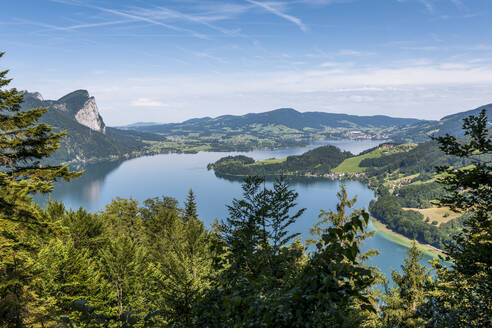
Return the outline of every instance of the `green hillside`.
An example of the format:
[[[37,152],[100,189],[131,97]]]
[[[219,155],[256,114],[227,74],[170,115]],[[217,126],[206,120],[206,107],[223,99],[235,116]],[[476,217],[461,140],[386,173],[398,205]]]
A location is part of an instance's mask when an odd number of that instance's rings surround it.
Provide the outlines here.
[[[377,158],[388,155],[407,151],[417,146],[416,144],[404,144],[400,145],[388,144],[384,144],[365,152],[357,156],[352,157],[345,159],[342,163],[332,170],[333,173],[360,173],[366,171],[367,167],[361,167],[360,164],[363,160],[373,158]]]
[[[290,108],[283,108],[263,113],[252,113],[240,116],[226,115],[213,118],[208,117],[190,120],[180,123],[128,126],[127,129],[177,136],[188,136],[193,135],[203,137],[209,137],[214,136],[228,138],[241,135],[247,135],[260,138],[308,139],[313,137],[324,138],[381,138],[389,135],[404,127],[421,122],[419,119],[395,118],[381,115],[373,116],[361,116],[316,112],[308,112],[302,113]]]
[[[404,127],[399,131],[391,136],[391,139],[397,142],[426,142],[430,140],[430,136],[442,136],[447,133],[461,138],[464,134],[462,129],[463,119],[471,115],[478,115],[481,110],[485,109],[489,118],[491,117],[492,109],[492,104],[487,104],[471,110],[461,112],[443,117],[438,121],[426,121],[418,122],[412,125]],[[489,119],[489,130],[492,125]]]

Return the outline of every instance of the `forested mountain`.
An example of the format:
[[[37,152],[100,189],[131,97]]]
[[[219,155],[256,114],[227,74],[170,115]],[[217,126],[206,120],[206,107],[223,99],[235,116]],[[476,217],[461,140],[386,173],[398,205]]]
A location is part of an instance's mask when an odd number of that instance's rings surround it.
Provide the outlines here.
[[[478,115],[482,109],[485,109],[489,118],[491,117],[492,109],[492,104],[488,104],[474,109],[446,116],[437,121],[424,121],[418,122],[410,126],[405,127],[399,132],[391,136],[391,139],[397,142],[409,142],[407,141],[422,142],[429,141],[431,135],[438,136],[442,136],[448,133],[457,137],[461,137],[465,134],[462,129],[463,119],[471,115]],[[489,120],[489,131],[491,125]]]
[[[66,162],[84,162],[94,160],[122,158],[132,155],[132,153],[144,151],[145,145],[138,139],[160,139],[156,135],[127,131],[111,128],[106,126],[100,114],[94,97],[90,97],[86,90],[78,90],[64,96],[57,100],[44,100],[39,93],[26,93],[22,106],[23,110],[39,107],[49,107],[48,111],[42,116],[40,122],[46,123],[54,127],[55,131],[67,130],[67,134],[62,140],[60,149],[51,156],[49,161],[53,163]]]
[[[152,132],[167,135],[187,135],[191,133],[197,133],[201,136],[207,136],[225,133],[229,135],[234,135],[247,133],[256,136],[267,136],[289,134],[296,134],[300,136],[318,133],[328,137],[347,137],[351,133],[375,137],[378,135],[391,133],[403,127],[422,122],[418,119],[404,118],[395,118],[381,115],[373,116],[360,116],[319,112],[308,112],[302,113],[290,108],[282,108],[262,113],[252,113],[240,116],[226,115],[213,118],[207,117],[188,120],[181,123],[175,123],[151,125],[140,125],[126,127],[141,131]]]

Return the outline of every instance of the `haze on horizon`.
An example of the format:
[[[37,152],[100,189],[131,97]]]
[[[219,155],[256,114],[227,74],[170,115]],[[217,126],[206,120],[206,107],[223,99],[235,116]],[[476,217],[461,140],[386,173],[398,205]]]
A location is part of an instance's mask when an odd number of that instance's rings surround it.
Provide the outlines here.
[[[56,99],[76,89],[87,89],[96,99],[107,125],[121,125],[139,121],[175,122],[197,117],[260,112],[283,107],[290,107],[300,111],[320,111],[364,115],[385,115],[431,119],[474,108],[492,102],[492,1],[486,0],[234,0],[227,1],[199,0],[120,0],[24,0],[20,1],[4,1],[0,15],[0,51],[6,51],[0,69],[9,68],[14,87],[40,92],[45,99]]]

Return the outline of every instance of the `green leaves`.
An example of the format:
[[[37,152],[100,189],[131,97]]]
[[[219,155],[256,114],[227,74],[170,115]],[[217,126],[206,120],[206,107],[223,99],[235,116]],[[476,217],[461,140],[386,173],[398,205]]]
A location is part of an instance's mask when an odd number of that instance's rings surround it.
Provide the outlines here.
[[[356,327],[376,312],[375,299],[369,289],[376,281],[376,270],[362,263],[371,254],[360,254],[360,243],[371,235],[365,232],[369,218],[367,212],[350,210],[356,199],[348,200],[344,187],[339,193],[340,202],[336,212],[321,211],[320,221],[313,230],[318,238],[315,242],[317,249],[306,256],[296,240],[290,245],[286,243],[277,248],[275,240],[284,241],[288,235],[287,228],[303,211],[292,212],[297,194],[291,191],[281,181],[274,184],[273,189],[261,188],[262,179],[250,178],[243,184],[244,199],[234,201],[230,209],[231,217],[227,222],[224,238],[229,249],[230,268],[226,269],[217,285],[205,298],[198,309],[197,320],[206,322],[205,326],[224,327]],[[247,252],[242,246],[252,247]]]
[[[435,265],[438,277],[435,283],[429,286],[428,290],[429,294],[427,302],[421,310],[430,325],[441,327],[461,327],[465,326],[478,327],[486,327],[492,325],[492,305],[490,298],[492,291],[492,253],[490,249],[492,242],[492,169],[491,163],[492,147],[486,111],[482,110],[478,116],[470,116],[464,120],[463,128],[467,137],[462,141],[448,135],[443,137],[435,138],[439,143],[441,149],[449,155],[469,159],[474,163],[469,167],[459,168],[445,167],[439,167],[438,172],[443,173],[439,181],[443,183],[449,194],[439,200],[441,204],[450,206],[453,210],[466,212],[462,232],[453,237],[453,242],[446,246],[447,260],[452,261],[451,269],[445,266]]]

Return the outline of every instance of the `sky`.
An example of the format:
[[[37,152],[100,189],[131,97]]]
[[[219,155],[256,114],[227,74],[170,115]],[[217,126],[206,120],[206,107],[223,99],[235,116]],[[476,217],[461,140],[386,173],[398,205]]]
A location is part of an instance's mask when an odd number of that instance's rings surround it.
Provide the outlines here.
[[[302,111],[319,111],[360,115],[384,115],[433,119],[492,103],[492,0],[142,0],[0,0],[0,51],[7,51],[0,61],[0,69],[10,69],[11,85],[19,89],[40,92],[45,99],[57,99],[76,89],[86,89],[95,98],[106,125],[115,126],[138,122],[177,122],[196,117],[251,113],[289,107]]]

